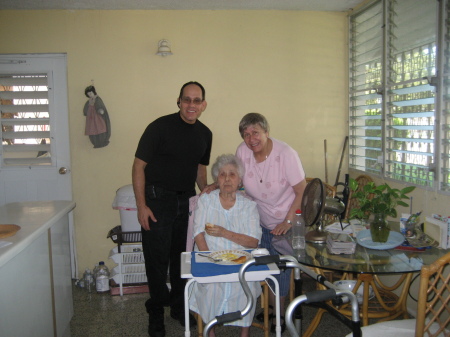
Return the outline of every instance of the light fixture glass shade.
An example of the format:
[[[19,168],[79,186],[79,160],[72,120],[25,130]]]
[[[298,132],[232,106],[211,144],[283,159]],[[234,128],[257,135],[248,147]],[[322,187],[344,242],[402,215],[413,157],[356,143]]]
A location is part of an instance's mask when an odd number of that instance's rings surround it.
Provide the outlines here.
[[[163,39],[158,42],[158,50],[156,54],[164,57],[168,55],[172,55],[173,53],[171,52],[170,43],[168,40],[164,39]]]

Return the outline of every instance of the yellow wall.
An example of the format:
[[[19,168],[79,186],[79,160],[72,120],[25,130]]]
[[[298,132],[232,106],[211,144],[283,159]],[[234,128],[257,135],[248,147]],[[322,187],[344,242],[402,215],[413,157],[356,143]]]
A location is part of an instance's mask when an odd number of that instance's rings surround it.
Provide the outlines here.
[[[157,117],[177,111],[176,100],[181,84],[191,80],[199,81],[205,86],[208,107],[200,119],[213,131],[212,161],[221,153],[233,153],[241,140],[238,131],[238,122],[245,113],[256,111],[266,115],[271,125],[271,135],[288,143],[296,149],[301,157],[308,176],[325,178],[324,142],[327,138],[329,180],[334,183],[347,127],[346,17],[345,13],[278,11],[0,11],[0,53],[67,53],[71,151],[73,180],[73,197],[77,204],[74,215],[80,272],[103,259],[111,268],[115,264],[107,258],[114,243],[105,237],[110,229],[120,224],[119,212],[110,207],[118,188],[131,182],[131,167],[137,143],[146,125]],[[84,90],[92,80],[109,111],[112,125],[111,144],[105,148],[94,149],[84,131],[85,118],[81,111],[85,102]],[[158,41],[163,38],[171,40],[173,55],[165,58],[155,55]],[[348,172],[344,161],[343,173]]]

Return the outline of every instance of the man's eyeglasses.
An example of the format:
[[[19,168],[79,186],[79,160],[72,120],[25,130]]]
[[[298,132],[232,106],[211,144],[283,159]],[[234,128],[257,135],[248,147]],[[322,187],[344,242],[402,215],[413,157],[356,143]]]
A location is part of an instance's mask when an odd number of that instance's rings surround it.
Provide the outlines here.
[[[192,103],[196,105],[200,105],[203,101],[202,99],[198,98],[196,98],[192,100],[190,98],[186,97],[182,97],[181,100],[181,102],[186,104],[190,104]]]

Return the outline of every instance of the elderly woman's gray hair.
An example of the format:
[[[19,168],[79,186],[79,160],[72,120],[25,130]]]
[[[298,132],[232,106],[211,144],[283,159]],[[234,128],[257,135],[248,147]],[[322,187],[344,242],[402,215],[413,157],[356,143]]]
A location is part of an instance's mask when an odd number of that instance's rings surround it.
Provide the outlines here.
[[[243,134],[245,129],[250,126],[253,125],[259,125],[265,132],[269,132],[270,126],[269,128],[269,124],[266,119],[263,115],[258,113],[253,112],[245,115],[241,120],[239,124],[239,132],[242,138],[244,138]]]
[[[215,162],[212,166],[211,171],[212,176],[214,181],[217,181],[217,178],[221,169],[225,166],[229,164],[230,164],[236,167],[240,178],[242,179],[245,173],[245,169],[242,162],[239,158],[232,154],[224,154],[219,156],[218,156]]]

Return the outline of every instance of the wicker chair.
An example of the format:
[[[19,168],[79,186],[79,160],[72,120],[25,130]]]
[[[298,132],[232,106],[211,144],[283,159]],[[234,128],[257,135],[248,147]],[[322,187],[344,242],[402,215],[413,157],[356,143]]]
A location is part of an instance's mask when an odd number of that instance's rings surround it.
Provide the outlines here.
[[[443,256],[431,264],[422,267],[420,275],[420,279],[419,294],[416,319],[397,320],[373,324],[362,328],[363,337],[380,336],[394,336],[399,337],[403,336],[428,337],[446,337],[450,336],[450,286],[449,282],[450,278],[450,267],[448,267],[450,262],[450,252]]]
[[[328,183],[322,181],[323,185],[324,184],[326,191],[326,196],[329,197],[335,197],[336,195],[336,190],[337,192],[336,186],[329,185]],[[307,183],[311,182],[314,178],[309,178],[309,177],[305,179]]]

